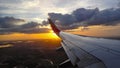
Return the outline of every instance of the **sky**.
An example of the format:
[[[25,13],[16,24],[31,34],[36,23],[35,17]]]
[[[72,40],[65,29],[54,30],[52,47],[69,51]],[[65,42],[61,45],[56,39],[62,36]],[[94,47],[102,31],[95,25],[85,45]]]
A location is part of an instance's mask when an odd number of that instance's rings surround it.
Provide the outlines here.
[[[42,38],[43,38],[43,34],[45,34],[44,37],[47,35],[44,33],[50,33],[51,31],[51,29],[48,24],[47,19],[47,18],[51,18],[58,28],[61,30],[76,34],[82,35],[95,36],[107,36],[120,37],[120,15],[120,1],[118,0],[0,0],[0,37],[5,38],[9,37],[5,35],[10,35],[13,34],[15,38],[16,37],[14,34],[14,33],[18,33],[23,36],[23,33],[27,35],[36,34],[40,33]]]
[[[108,8],[117,8],[119,3],[119,0],[0,0],[0,16],[12,16],[16,18],[20,18],[25,19],[29,21],[30,20],[40,22],[43,20],[48,18],[48,13],[54,12],[55,13],[61,13],[63,14],[70,13],[74,10],[75,10],[79,8],[95,8],[97,7],[102,10]]]

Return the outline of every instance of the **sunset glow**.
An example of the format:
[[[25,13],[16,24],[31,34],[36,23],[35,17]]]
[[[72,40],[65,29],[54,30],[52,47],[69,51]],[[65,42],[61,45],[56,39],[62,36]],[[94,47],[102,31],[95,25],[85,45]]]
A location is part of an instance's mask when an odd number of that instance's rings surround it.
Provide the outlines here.
[[[55,33],[51,32],[49,33],[43,33],[29,34],[17,33],[5,35],[0,35],[0,41],[11,40],[26,40],[39,39],[59,39],[59,38]]]
[[[78,29],[68,30],[67,31],[67,32],[75,34],[89,36],[102,37],[120,37],[120,33],[119,28],[120,30],[120,24],[116,26],[101,26],[103,25],[99,26],[94,26],[84,27],[86,28],[79,27]]]

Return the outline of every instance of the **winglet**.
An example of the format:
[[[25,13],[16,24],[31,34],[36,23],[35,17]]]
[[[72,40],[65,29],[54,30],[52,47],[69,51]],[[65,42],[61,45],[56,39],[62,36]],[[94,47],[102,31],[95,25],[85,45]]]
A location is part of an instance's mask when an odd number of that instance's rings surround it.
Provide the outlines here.
[[[53,31],[58,35],[59,35],[60,31],[52,21],[51,19],[48,19],[48,23],[49,22],[51,26]]]

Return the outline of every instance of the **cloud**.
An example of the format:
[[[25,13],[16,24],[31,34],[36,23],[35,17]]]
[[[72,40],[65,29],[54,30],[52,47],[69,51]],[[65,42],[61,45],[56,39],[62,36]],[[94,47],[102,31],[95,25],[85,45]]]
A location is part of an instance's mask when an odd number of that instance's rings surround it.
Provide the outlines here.
[[[16,19],[12,17],[0,17],[0,28],[7,28],[16,26],[18,23],[25,22],[25,20],[21,19]]]
[[[74,11],[73,11],[72,15],[74,15],[78,22],[79,22],[90,19],[92,17],[97,13],[99,12],[99,9],[98,8],[94,9],[89,9],[82,8],[78,9]]]
[[[25,20],[21,19],[17,19],[13,17],[0,17],[0,34],[7,34],[16,32],[21,33],[46,33],[50,31],[50,29],[46,28],[40,28],[38,27],[43,25],[36,22],[25,22]],[[21,22],[22,22],[22,23],[21,24]]]
[[[101,11],[93,16],[88,22],[87,24],[90,25],[118,25],[116,24],[120,23],[120,8],[116,9],[110,8],[112,9],[106,9],[102,11]]]
[[[63,14],[65,15],[61,14],[54,13],[50,13],[48,14],[53,21],[58,20],[62,23],[59,24],[64,25],[66,25],[64,26],[72,24],[73,22],[77,22],[76,18],[73,16],[69,14]]]
[[[78,8],[80,9],[77,9],[70,14],[53,13],[50,13],[48,14],[51,19],[55,22],[56,22],[56,25],[61,29],[68,29],[77,28],[81,26],[85,26],[86,28],[86,26],[101,25],[116,25],[120,23],[120,8],[113,9],[115,8],[105,9],[100,11],[98,8],[92,9]]]
[[[114,7],[115,8],[118,2],[118,0],[0,0],[0,16],[11,16],[19,18],[25,18],[29,20],[29,19],[38,18],[43,19],[47,18],[47,13],[49,13],[53,12],[58,13],[58,12],[63,14],[67,13],[71,13],[74,10],[78,8],[94,8],[98,7],[100,9],[110,8]]]
[[[44,20],[43,22],[42,20],[42,25],[46,26],[50,23],[49,22]]]

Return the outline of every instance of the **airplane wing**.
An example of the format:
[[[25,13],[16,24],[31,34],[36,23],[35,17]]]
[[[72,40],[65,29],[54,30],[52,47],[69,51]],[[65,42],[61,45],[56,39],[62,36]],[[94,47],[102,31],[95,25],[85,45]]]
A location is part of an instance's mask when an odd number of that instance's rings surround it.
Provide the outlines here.
[[[66,53],[73,66],[75,66],[79,68],[120,68],[120,41],[118,40],[107,39],[99,38],[85,37],[72,34],[67,33],[59,30],[50,19],[48,19],[51,26],[53,30],[62,40],[61,45],[62,43],[62,46]]]

